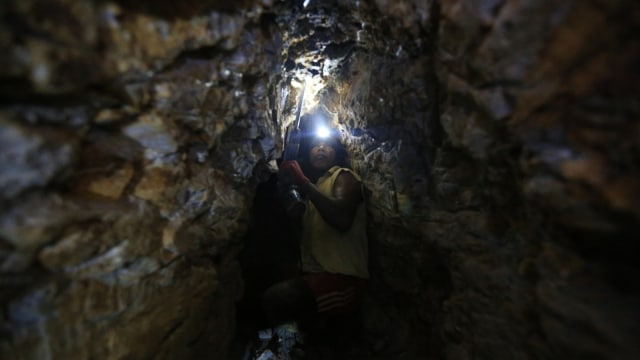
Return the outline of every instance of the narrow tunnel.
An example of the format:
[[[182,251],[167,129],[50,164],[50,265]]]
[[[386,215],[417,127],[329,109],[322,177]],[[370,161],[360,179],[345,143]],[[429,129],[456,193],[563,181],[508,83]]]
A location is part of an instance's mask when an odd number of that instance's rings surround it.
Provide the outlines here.
[[[259,317],[252,305],[266,285],[296,259],[295,239],[277,194],[276,176],[287,137],[299,118],[305,132],[320,118],[337,131],[348,151],[350,167],[361,176],[365,190],[370,276],[359,316],[359,327],[348,353],[331,355],[337,359],[635,359],[640,357],[640,299],[638,254],[640,233],[640,79],[635,68],[640,61],[640,5],[636,1],[386,0],[251,0],[235,1],[15,0],[0,3],[0,201],[0,357],[4,359],[241,359],[246,338]]]

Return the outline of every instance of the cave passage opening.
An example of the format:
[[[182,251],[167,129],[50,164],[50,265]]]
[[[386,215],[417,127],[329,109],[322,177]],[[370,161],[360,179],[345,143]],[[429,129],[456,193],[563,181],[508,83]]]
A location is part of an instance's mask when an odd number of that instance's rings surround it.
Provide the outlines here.
[[[285,153],[291,132],[299,130],[303,139],[298,161],[304,163],[309,140],[323,125],[335,130],[349,151],[350,166],[365,175],[364,183],[370,222],[368,226],[372,280],[363,309],[368,315],[359,314],[361,326],[357,333],[341,335],[352,338],[358,356],[385,358],[406,351],[400,348],[406,339],[399,340],[393,329],[385,328],[384,321],[396,322],[401,331],[407,331],[412,325],[398,319],[398,312],[382,320],[379,314],[393,308],[394,313],[406,300],[392,299],[394,291],[388,283],[390,279],[378,274],[391,258],[379,259],[381,254],[391,250],[398,257],[398,249],[387,248],[379,229],[416,244],[421,241],[401,224],[403,216],[418,218],[427,210],[430,194],[429,172],[439,138],[437,87],[434,74],[430,72],[432,47],[422,41],[433,37],[416,38],[410,35],[399,38],[389,38],[384,23],[375,22],[376,13],[360,3],[347,11],[332,3],[313,3],[279,17],[284,39],[279,79],[272,89],[272,114],[281,131]],[[256,334],[256,326],[264,322],[258,305],[261,293],[271,284],[294,274],[299,261],[297,229],[290,224],[277,189],[277,175],[273,172],[267,180],[258,186],[252,209],[252,219],[240,258],[245,282],[245,295],[238,305],[238,337],[243,340]],[[451,279],[442,252],[428,245],[420,245],[420,253],[424,258],[419,271],[431,295],[422,308],[430,310],[429,320],[420,324],[420,331],[426,333],[429,345],[422,352],[436,358],[443,352],[443,345],[437,334],[428,324],[438,322],[438,309],[451,292]],[[412,66],[426,68],[408,76],[403,71]],[[398,220],[392,226],[379,219],[386,216]],[[372,319],[367,325],[363,318],[370,315]],[[422,100],[423,106],[414,106]]]
[[[319,114],[338,131],[350,154],[350,164],[366,188],[371,276],[363,306],[364,353],[380,359],[496,359],[537,358],[639,359],[640,271],[637,260],[640,216],[639,46],[640,2],[632,0],[591,1],[327,0],[209,0],[182,2],[166,0],[1,0],[0,6],[0,108],[0,358],[45,358],[228,359],[228,346],[236,332],[258,317],[245,303],[296,259],[295,233],[288,231],[286,216],[277,203],[276,165],[296,117],[301,92],[308,93],[300,108],[303,131],[311,130],[312,114]]]

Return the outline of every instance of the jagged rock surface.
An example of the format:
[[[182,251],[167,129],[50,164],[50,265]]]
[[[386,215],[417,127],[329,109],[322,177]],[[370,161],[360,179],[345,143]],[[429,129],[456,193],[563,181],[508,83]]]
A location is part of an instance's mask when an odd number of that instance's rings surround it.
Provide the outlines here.
[[[241,272],[236,259],[245,233],[252,225],[250,210],[256,186],[272,171],[267,164],[279,156],[283,131],[293,118],[301,75],[316,74],[314,97],[332,117],[350,151],[352,163],[367,185],[371,235],[371,280],[363,315],[367,358],[502,359],[610,358],[635,360],[640,352],[634,338],[640,323],[637,255],[640,213],[640,140],[637,65],[640,51],[633,38],[640,22],[640,6],[631,0],[599,1],[369,1],[251,2],[202,1],[190,6],[161,2],[35,1],[3,2],[0,42],[7,50],[0,58],[0,113],[0,262],[3,308],[0,349],[14,358],[52,357],[129,358],[225,357],[235,328],[234,303],[243,295]]]
[[[255,51],[277,46],[279,33],[260,24],[262,4],[220,5],[216,2],[204,2],[192,8],[167,2],[139,4],[91,1],[17,1],[2,3],[2,68],[0,72],[3,101],[0,118],[0,195],[2,199],[0,267],[2,274],[2,353],[14,359],[47,358],[227,358],[227,347],[234,335],[234,303],[243,295],[242,280],[236,256],[248,223],[253,191],[259,179],[253,174],[274,156],[280,132],[271,121],[267,94],[279,62],[276,52]]]

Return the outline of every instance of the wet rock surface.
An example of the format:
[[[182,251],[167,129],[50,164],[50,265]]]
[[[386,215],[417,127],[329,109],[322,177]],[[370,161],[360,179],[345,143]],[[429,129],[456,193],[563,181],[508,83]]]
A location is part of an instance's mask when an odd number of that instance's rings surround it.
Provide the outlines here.
[[[268,179],[281,152],[285,131],[295,118],[297,101],[306,83],[303,112],[319,111],[337,128],[367,189],[372,276],[363,310],[362,342],[348,354],[351,358],[446,359],[582,358],[635,359],[640,353],[634,337],[639,325],[636,253],[640,212],[640,141],[637,64],[640,50],[632,34],[639,32],[640,8],[634,1],[380,1],[202,1],[185,4],[166,1],[31,1],[8,1],[0,4],[0,42],[6,50],[0,57],[0,301],[0,353],[15,358],[226,358],[236,328],[235,303],[246,295],[238,255],[251,236],[272,236],[255,230],[267,217],[253,211],[255,190]]]

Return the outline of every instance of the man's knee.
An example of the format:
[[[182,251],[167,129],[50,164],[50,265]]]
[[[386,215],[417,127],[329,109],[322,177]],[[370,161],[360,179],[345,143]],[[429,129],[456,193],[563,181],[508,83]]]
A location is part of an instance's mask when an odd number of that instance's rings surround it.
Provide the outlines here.
[[[260,300],[260,304],[264,315],[269,322],[273,323],[279,316],[283,296],[281,291],[279,290],[280,284],[275,284],[265,290],[261,296]]]
[[[285,281],[275,284],[267,289],[261,296],[261,304],[265,317],[273,324],[277,324],[299,319],[298,318],[306,312],[312,311],[315,304],[314,300],[304,280],[298,278]]]

